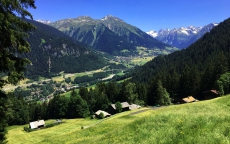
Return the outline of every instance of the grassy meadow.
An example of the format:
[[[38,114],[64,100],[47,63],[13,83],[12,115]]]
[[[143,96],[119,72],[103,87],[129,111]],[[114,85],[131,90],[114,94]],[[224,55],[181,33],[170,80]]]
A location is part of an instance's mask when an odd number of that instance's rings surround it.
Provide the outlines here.
[[[155,144],[162,143],[173,143],[177,144],[182,143],[202,143],[212,144],[221,143],[225,144],[230,143],[230,95],[211,100],[198,102],[189,104],[174,105],[157,109],[147,108],[142,108],[137,110],[121,113],[104,120],[78,119],[64,120],[63,124],[49,128],[28,133],[23,130],[23,126],[12,126],[8,128],[8,135],[7,135],[9,144],[18,143],[61,143],[91,143],[89,144],[108,143],[144,143],[142,144],[151,143]],[[137,111],[141,111],[140,113],[136,113]],[[84,129],[80,128],[84,125]]]

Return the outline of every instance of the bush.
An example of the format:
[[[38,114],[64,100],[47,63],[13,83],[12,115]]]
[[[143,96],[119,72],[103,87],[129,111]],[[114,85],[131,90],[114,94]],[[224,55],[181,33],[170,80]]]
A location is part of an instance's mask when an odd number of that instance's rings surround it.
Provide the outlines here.
[[[122,112],[122,106],[120,102],[116,102],[115,104],[117,114],[118,113]]]
[[[29,132],[35,131],[37,129],[32,129],[25,126],[24,129],[24,131]]]
[[[102,112],[99,114],[99,118],[102,119],[104,118],[104,114]]]

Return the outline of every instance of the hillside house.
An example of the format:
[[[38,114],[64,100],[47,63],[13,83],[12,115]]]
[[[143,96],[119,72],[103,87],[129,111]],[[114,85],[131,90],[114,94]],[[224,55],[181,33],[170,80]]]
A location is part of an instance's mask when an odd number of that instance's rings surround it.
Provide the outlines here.
[[[219,96],[219,93],[215,90],[210,90],[203,92],[204,94],[204,99],[207,100],[215,98]]]
[[[121,103],[122,107],[122,111],[126,111],[131,110],[129,108],[130,104],[127,102],[123,102]],[[116,113],[116,108],[115,104],[111,104],[109,107],[109,113],[114,114]]]
[[[195,102],[199,101],[192,96],[188,96],[188,97],[183,98],[181,102],[182,103],[187,103]]]
[[[45,125],[45,121],[43,120],[39,120],[37,121],[31,122],[29,123],[29,127],[32,129],[41,128],[39,127],[44,127]]]
[[[95,111],[95,116],[99,118],[100,113],[103,113],[104,117],[104,118],[109,117],[112,115],[104,111],[100,110],[99,109],[96,113]]]
[[[131,104],[131,105],[127,102],[123,102],[121,103],[122,107],[122,112],[125,111],[137,109],[142,107],[136,104]],[[111,104],[109,108],[109,112],[112,114],[115,114],[116,112],[116,108],[115,104]]]

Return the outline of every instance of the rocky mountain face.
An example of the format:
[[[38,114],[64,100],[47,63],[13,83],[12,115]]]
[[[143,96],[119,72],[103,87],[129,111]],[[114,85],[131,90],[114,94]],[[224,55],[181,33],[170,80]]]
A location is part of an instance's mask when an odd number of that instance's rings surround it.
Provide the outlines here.
[[[158,47],[159,48],[164,49],[165,45],[161,43],[155,39],[154,39],[144,32],[142,31],[138,28],[129,24],[128,24],[122,20],[116,17],[109,15],[101,19],[101,22],[107,27],[115,33],[120,36],[124,38],[136,46],[142,46],[150,48]]]
[[[95,20],[87,16],[84,16],[73,19],[66,19],[55,22],[50,25],[58,29],[74,39],[81,42],[91,46],[97,50],[105,52],[112,54],[118,54],[121,50],[125,49],[134,50],[135,48],[133,45],[123,38],[117,35],[102,23],[98,20]]]
[[[29,37],[28,41],[31,46],[31,52],[23,55],[32,61],[32,65],[28,67],[27,75],[30,76],[45,76],[45,77],[49,76],[54,75],[62,71],[69,73],[80,72],[82,71],[96,69],[105,66],[105,61],[101,58],[94,52],[87,47],[71,38],[58,30],[50,26],[35,21],[29,20],[25,20],[30,23],[31,23],[37,27],[34,31],[29,32]]]
[[[148,34],[162,42],[179,48],[181,49],[186,48],[203,36],[205,33],[210,32],[210,30],[214,27],[218,25],[218,24],[211,23],[203,27],[196,27],[192,26],[185,28],[186,27],[175,28],[171,30],[169,29],[161,29],[157,32],[158,31],[150,31],[146,33]]]
[[[137,46],[140,46],[151,49],[160,49],[164,50],[170,46],[159,41],[142,31],[136,27],[131,25],[116,17],[109,15],[99,20],[93,19],[87,16],[78,17],[78,18],[60,20],[49,24],[54,27],[63,32],[71,37],[76,40],[84,43],[91,46],[96,49],[111,54],[122,54],[122,51],[127,51],[131,54],[134,54]]]

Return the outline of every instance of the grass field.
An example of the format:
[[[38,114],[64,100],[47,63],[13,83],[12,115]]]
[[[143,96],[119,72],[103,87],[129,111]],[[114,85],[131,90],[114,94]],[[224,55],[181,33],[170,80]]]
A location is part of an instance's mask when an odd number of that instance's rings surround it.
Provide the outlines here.
[[[142,58],[136,58],[132,59],[131,63],[135,64],[133,65],[138,65],[142,66],[143,65],[149,61],[150,61],[154,58],[152,57],[144,57]]]
[[[134,112],[143,110],[144,108],[119,114],[109,118],[99,123],[97,123],[101,120],[79,119],[64,120],[63,124],[50,128],[28,133],[23,131],[23,126],[12,126],[8,128],[8,141],[10,144],[21,143],[61,143],[88,143],[92,144],[105,143],[144,143],[142,144],[151,143],[176,143],[174,144],[183,143],[194,143],[201,144],[205,143],[210,144],[222,143],[225,144],[230,143],[230,96],[226,96],[220,98],[188,104],[176,105],[162,108],[155,110],[149,110],[133,115]],[[81,126],[85,126],[85,129],[81,130]]]

